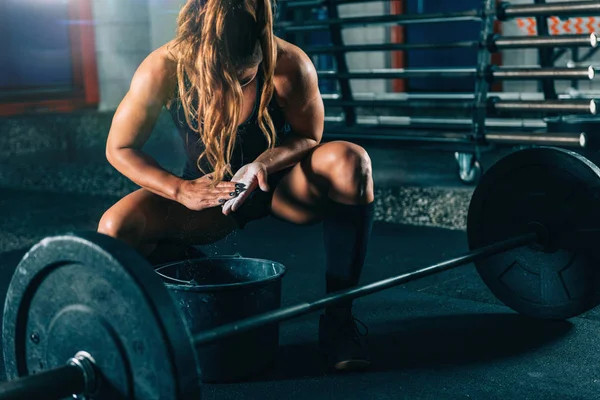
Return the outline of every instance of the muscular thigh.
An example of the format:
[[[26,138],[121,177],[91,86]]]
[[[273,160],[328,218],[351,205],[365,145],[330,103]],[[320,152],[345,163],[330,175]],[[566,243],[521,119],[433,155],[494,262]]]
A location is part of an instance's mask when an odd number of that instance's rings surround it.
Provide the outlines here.
[[[165,239],[177,239],[193,244],[205,244],[214,242],[226,236],[236,228],[236,223],[232,218],[222,214],[220,206],[199,211],[190,210],[180,204],[157,195],[145,189],[141,189],[123,198],[110,209],[105,215],[109,215],[115,224],[121,226],[123,230],[135,232],[140,244],[152,244]]]
[[[312,153],[299,163],[294,166],[291,170],[279,183],[274,192],[271,207],[271,212],[273,216],[293,223],[303,225],[316,223],[321,221],[322,215],[323,205],[326,199],[323,195],[326,191],[326,182],[317,172],[313,164],[313,157],[315,150]]]

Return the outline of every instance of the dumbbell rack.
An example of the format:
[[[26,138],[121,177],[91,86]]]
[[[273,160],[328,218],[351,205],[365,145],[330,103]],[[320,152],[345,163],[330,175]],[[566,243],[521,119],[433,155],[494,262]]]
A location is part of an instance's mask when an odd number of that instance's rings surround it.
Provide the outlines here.
[[[600,15],[600,1],[563,2],[547,4],[542,0],[534,0],[534,4],[514,5],[494,0],[483,0],[480,9],[448,13],[387,15],[345,18],[340,18],[338,8],[341,4],[373,2],[375,0],[280,0],[280,21],[277,26],[277,34],[301,47],[310,55],[331,54],[335,61],[337,69],[318,72],[320,80],[337,80],[338,93],[322,95],[327,109],[341,108],[342,116],[326,117],[325,137],[329,138],[398,140],[408,143],[441,145],[452,149],[455,153],[461,180],[466,183],[475,183],[481,174],[480,153],[497,145],[549,145],[578,148],[586,146],[585,138],[581,133],[559,132],[548,132],[541,117],[548,115],[595,113],[595,103],[589,99],[558,98],[554,86],[556,80],[580,81],[593,79],[594,70],[587,67],[557,68],[552,63],[554,49],[569,49],[587,47],[592,51],[598,45],[596,36],[584,35],[553,36],[547,35],[547,18],[554,16],[562,17]],[[426,24],[465,21],[481,21],[480,36],[472,41],[442,44],[383,43],[377,44],[345,45],[342,38],[342,28],[356,26]],[[345,55],[352,52],[395,51],[440,48],[477,48],[477,62],[474,68],[422,68],[350,71]],[[350,82],[357,79],[401,79],[426,77],[447,78],[474,77],[475,86],[472,94],[423,94],[401,93],[383,96],[374,94],[369,99],[352,93]],[[504,67],[492,65],[492,54],[507,49],[539,49],[540,67]],[[507,21],[520,17],[537,17],[540,29],[537,37],[502,36],[494,34],[494,22]],[[508,80],[540,80],[544,98],[506,93],[490,93],[492,83]],[[331,42],[329,46],[309,46],[302,39],[306,32],[329,31]],[[316,7],[326,7],[328,19],[311,19],[306,10]],[[361,114],[360,109],[380,110],[391,109],[391,115],[368,116]],[[446,113],[444,118],[434,114],[440,110]],[[456,118],[456,112],[464,114],[464,118]],[[425,112],[427,116],[419,116],[419,112]]]

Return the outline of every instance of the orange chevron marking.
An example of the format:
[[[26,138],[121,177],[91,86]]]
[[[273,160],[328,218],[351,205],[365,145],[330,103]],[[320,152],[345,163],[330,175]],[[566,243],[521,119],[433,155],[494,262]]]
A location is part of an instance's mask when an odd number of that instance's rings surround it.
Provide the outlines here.
[[[572,33],[571,26],[571,21],[569,18],[563,25],[563,31],[566,33]]]
[[[528,18],[528,24],[529,22],[528,30],[528,34],[531,35],[536,35],[537,33],[537,26],[535,18]]]
[[[581,34],[584,33],[583,26],[582,28],[583,22],[583,18],[577,17],[579,18],[575,18],[575,31],[577,34]]]
[[[588,19],[588,23],[586,26],[587,29],[589,33],[591,33],[595,32],[595,22],[597,22],[597,19],[593,17],[589,17]]]
[[[551,21],[550,26],[550,31],[551,35],[558,35],[560,32],[559,27],[560,23],[560,19],[557,17],[551,17],[550,20]]]

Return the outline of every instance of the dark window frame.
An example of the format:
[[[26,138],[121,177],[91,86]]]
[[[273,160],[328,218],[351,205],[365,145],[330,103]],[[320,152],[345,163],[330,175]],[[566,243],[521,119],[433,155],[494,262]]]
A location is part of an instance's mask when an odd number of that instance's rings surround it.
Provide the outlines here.
[[[72,22],[69,26],[69,37],[72,57],[73,77],[73,90],[64,93],[40,92],[33,92],[25,96],[20,94],[18,99],[0,101],[0,116],[9,116],[33,113],[53,112],[60,113],[67,113],[82,109],[96,108],[100,102],[93,15],[91,0],[69,0],[69,18]]]

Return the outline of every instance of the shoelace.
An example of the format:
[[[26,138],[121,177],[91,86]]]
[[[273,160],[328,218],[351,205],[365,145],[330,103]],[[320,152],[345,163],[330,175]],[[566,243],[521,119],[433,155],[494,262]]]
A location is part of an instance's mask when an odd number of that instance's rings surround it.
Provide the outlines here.
[[[361,338],[367,336],[369,331],[367,326],[363,322],[353,316],[352,318],[348,323],[348,324],[352,325],[350,330],[345,332],[347,338],[356,344],[360,346],[361,344]],[[339,328],[344,330],[350,328],[347,324],[346,327],[348,328],[341,327]],[[360,326],[363,328],[364,332],[361,332]]]

